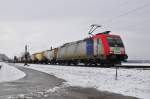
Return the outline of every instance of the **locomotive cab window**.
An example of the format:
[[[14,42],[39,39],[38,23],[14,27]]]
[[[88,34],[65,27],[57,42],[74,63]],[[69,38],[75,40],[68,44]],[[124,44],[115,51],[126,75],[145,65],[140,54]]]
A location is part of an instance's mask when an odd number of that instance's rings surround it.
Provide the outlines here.
[[[108,42],[109,46],[114,47],[124,47],[123,43],[121,39],[122,38],[116,37],[107,37]]]

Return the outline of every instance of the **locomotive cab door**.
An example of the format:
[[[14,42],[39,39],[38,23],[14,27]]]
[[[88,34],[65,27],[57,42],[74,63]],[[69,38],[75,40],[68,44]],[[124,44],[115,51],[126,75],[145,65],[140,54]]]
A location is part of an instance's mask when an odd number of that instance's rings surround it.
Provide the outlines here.
[[[94,56],[100,59],[102,59],[104,54],[104,51],[102,42],[101,38],[97,38],[95,39],[94,40]]]
[[[90,38],[86,40],[86,50],[88,58],[92,58],[93,57],[94,49],[93,39],[91,38]]]

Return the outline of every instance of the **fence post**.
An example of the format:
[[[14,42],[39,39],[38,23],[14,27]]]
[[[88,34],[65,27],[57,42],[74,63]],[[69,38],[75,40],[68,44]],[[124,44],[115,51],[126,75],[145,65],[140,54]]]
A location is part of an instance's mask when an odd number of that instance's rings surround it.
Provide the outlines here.
[[[2,67],[2,65],[0,65],[0,70]]]
[[[118,80],[118,69],[116,65],[116,71],[115,80]]]

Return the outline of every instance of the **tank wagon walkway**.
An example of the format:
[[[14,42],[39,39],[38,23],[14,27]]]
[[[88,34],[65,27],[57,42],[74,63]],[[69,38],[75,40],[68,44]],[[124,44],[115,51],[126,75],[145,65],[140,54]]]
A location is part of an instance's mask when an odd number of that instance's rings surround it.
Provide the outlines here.
[[[72,87],[68,87],[64,85],[63,86],[63,82],[66,82],[62,79],[56,78],[55,76],[51,75],[45,73],[30,69],[14,65],[12,66],[14,66],[26,73],[26,76],[23,78],[19,80],[9,82],[1,83],[0,84],[0,99],[137,99],[133,97],[123,96],[123,95],[106,92],[102,92],[95,90],[97,89],[90,88]]]

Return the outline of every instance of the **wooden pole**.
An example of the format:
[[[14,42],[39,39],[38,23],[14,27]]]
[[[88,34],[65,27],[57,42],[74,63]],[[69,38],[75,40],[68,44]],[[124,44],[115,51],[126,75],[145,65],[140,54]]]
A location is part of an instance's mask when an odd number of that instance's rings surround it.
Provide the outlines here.
[[[27,50],[27,44],[25,47],[25,62],[24,66],[25,66],[29,65],[27,63],[28,59]]]

